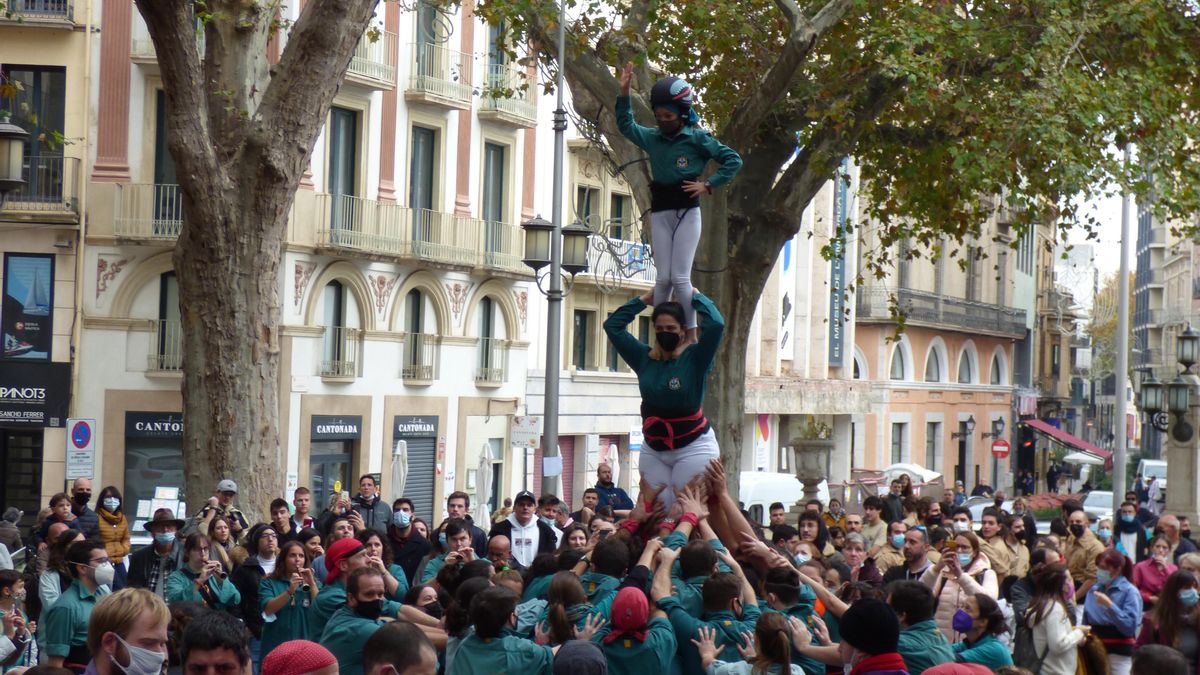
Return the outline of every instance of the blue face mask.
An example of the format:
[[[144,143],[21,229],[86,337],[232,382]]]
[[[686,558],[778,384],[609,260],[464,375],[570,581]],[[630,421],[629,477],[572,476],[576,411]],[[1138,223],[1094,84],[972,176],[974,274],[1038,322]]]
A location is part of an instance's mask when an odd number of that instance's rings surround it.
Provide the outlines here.
[[[1193,588],[1179,592],[1179,601],[1186,607],[1189,608],[1196,606],[1200,598],[1200,592]]]
[[[1125,523],[1132,523],[1136,521],[1136,516],[1129,514],[1121,514],[1120,517],[1121,521]]]
[[[958,560],[961,566],[965,567],[969,566],[973,558],[973,555],[968,553],[959,553],[958,556]]]
[[[1111,529],[1107,528],[1098,529],[1097,534],[1098,538],[1103,542],[1108,542],[1112,535]]]
[[[553,527],[555,523],[554,519],[544,517],[540,517],[539,520],[548,526]]]
[[[411,522],[411,513],[403,510],[398,510],[393,513],[393,522],[396,527],[403,529],[407,528]]]
[[[796,562],[797,567],[801,567],[811,561],[810,557],[802,553],[794,555],[795,564]]]
[[[891,538],[891,542],[894,547],[898,549],[903,547],[905,540],[905,535],[899,534],[894,534]]]
[[[1096,576],[1097,574],[1097,584],[1101,586],[1106,586],[1112,582],[1112,574],[1108,571],[1104,569],[1097,569]]]
[[[444,548],[447,544],[447,538],[445,532],[439,532],[438,539],[440,546]]]
[[[176,540],[176,533],[172,532],[162,532],[154,534],[154,539],[156,543],[164,545],[171,544]]]
[[[103,500],[103,504],[104,508],[110,512],[115,513],[120,506],[120,500],[112,497],[108,497]]]

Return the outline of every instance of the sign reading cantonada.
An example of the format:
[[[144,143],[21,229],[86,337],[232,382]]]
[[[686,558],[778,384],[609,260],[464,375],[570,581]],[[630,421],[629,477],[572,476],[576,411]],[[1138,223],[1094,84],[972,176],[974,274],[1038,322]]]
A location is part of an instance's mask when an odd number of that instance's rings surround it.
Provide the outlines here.
[[[61,427],[65,425],[70,397],[70,381],[71,367],[69,363],[26,363],[10,361],[0,366],[0,427]]]

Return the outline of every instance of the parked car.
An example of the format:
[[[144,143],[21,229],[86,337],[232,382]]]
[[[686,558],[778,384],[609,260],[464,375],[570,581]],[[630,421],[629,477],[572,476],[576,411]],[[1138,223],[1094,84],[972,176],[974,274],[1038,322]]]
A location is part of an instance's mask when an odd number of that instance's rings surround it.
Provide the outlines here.
[[[1083,507],[1089,518],[1093,522],[1097,522],[1101,519],[1111,519],[1113,515],[1113,493],[1109,491],[1092,490],[1083,501]]]
[[[781,502],[788,510],[804,497],[804,487],[794,474],[759,472],[741,472],[739,498],[745,509],[754,521],[764,525],[769,524],[769,506],[775,502]],[[827,481],[822,480],[818,487],[818,499],[827,506],[829,499]]]
[[[1135,478],[1144,480],[1147,485],[1152,476],[1157,477],[1159,483],[1160,493],[1160,501],[1165,505],[1167,486],[1167,472],[1168,468],[1166,460],[1142,459],[1139,462],[1136,472]],[[1132,485],[1130,489],[1135,489]]]

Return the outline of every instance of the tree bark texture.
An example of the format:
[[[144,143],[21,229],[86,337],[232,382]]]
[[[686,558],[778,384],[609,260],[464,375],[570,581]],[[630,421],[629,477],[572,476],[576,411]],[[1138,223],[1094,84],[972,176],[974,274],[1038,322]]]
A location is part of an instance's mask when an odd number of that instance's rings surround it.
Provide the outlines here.
[[[204,6],[182,1],[136,0],[155,45],[167,101],[167,135],[180,183],[184,220],[173,258],[179,286],[183,341],[183,370],[185,495],[193,513],[224,477],[238,482],[241,507],[251,522],[264,519],[270,499],[283,494],[286,460],[279,443],[279,273],[283,239],[293,196],[351,57],[372,16],[377,0],[309,0],[290,32],[278,65],[270,67],[267,50],[279,2],[256,3],[245,0],[208,0]],[[205,32],[207,53],[201,56],[196,48],[197,17]]]

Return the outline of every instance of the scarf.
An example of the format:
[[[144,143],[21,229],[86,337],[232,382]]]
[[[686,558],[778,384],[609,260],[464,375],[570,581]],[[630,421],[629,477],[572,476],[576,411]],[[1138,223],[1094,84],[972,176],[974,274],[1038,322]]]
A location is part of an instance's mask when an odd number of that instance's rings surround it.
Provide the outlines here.
[[[866,673],[880,671],[900,671],[907,672],[907,667],[901,655],[895,652],[891,652],[868,657],[855,666],[849,675],[863,675]]]
[[[119,526],[124,519],[124,514],[119,512],[113,513],[109,512],[107,509],[101,508],[96,511],[97,515],[107,523],[113,526]]]
[[[1133,522],[1127,523],[1118,516],[1113,523],[1118,534],[1133,534],[1139,531],[1143,527],[1136,517]]]

